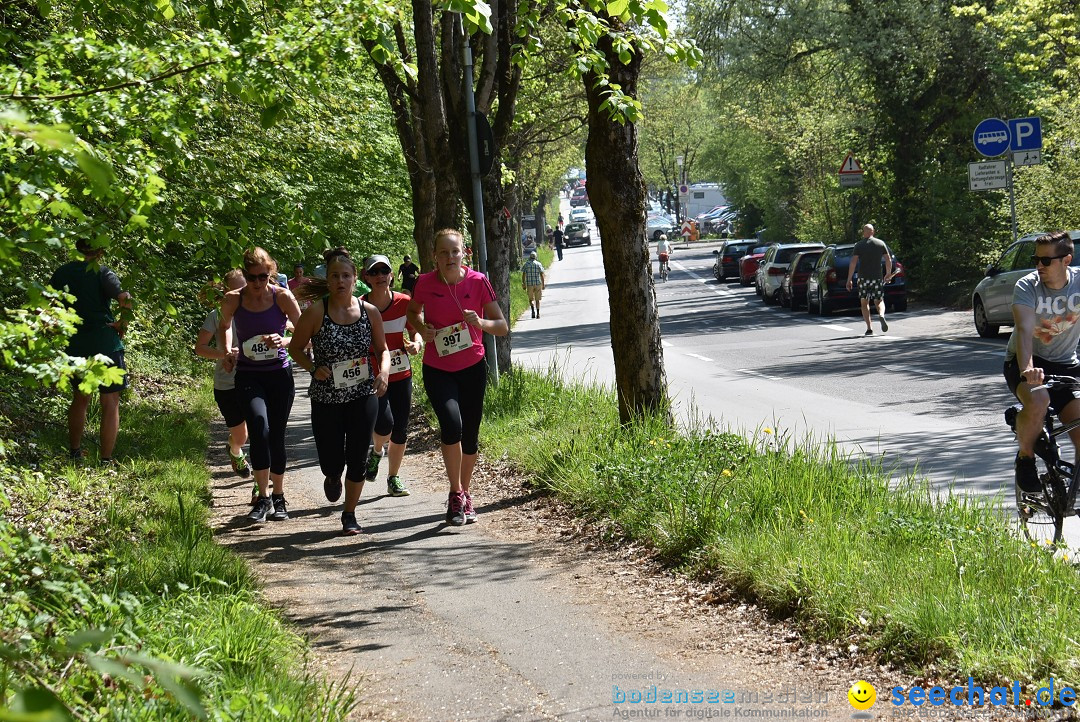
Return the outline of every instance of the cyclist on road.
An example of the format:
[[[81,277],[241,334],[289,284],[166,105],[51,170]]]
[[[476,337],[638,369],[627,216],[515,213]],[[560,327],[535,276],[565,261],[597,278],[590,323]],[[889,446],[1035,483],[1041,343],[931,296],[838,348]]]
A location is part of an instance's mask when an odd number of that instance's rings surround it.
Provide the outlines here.
[[[673,251],[673,248],[668,239],[666,234],[661,234],[657,241],[657,250],[661,273],[663,273],[664,269],[668,264],[670,255]]]
[[[1019,447],[1015,462],[1015,479],[1017,502],[1027,493],[1039,493],[1041,488],[1034,457],[1034,446],[1042,428],[1047,409],[1052,408],[1064,423],[1080,417],[1080,385],[1056,385],[1050,390],[1043,386],[1045,374],[1080,377],[1080,363],[1076,351],[1080,333],[1080,270],[1070,267],[1074,248],[1069,232],[1056,231],[1037,238],[1033,259],[1036,269],[1018,280],[1014,290],[1012,305],[1014,328],[1007,346],[1004,374],[1010,389],[1024,406],[1017,418],[1016,429]],[[1069,433],[1074,443],[1080,450],[1080,428]]]

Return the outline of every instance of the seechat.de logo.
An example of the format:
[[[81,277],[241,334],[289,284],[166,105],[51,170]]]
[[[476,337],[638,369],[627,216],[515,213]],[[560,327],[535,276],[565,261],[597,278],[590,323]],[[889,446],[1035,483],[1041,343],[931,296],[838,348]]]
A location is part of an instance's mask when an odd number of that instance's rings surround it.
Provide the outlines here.
[[[868,719],[874,716],[867,711],[876,703],[876,689],[869,683],[862,680],[858,680],[848,689],[848,699],[850,704],[857,712],[851,716],[856,719]]]

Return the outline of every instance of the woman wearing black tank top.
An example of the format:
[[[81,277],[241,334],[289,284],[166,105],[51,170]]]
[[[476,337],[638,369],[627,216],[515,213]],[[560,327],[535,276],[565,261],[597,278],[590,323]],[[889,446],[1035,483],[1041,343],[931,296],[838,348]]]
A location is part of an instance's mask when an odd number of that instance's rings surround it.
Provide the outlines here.
[[[325,252],[327,279],[311,279],[296,289],[298,299],[315,301],[304,312],[296,326],[290,351],[295,362],[313,375],[310,390],[312,430],[324,479],[324,491],[329,501],[336,502],[341,496],[343,471],[345,476],[345,499],[342,521],[343,535],[355,535],[362,531],[355,517],[355,510],[364,485],[368,451],[378,410],[377,398],[386,393],[390,362],[380,313],[373,305],[353,297],[357,278],[356,266],[344,248]],[[310,339],[315,362],[310,361],[303,351]],[[378,357],[378,373],[373,373],[371,351]]]

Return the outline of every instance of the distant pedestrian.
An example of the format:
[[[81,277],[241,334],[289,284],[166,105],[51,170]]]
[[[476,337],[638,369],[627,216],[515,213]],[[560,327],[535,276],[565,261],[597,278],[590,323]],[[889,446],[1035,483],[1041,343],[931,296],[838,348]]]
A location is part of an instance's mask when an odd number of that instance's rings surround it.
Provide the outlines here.
[[[426,393],[439,421],[443,459],[450,485],[446,522],[456,526],[475,522],[477,518],[470,491],[471,480],[478,454],[478,442],[487,378],[483,333],[505,337],[509,329],[488,278],[464,265],[464,243],[462,233],[453,229],[443,229],[436,234],[434,259],[437,269],[420,276],[408,310],[409,323],[420,331],[426,345],[423,362],[423,381]]]
[[[866,223],[862,230],[863,238],[855,244],[848,272],[846,287],[849,292],[852,288],[854,273],[859,270],[858,291],[862,313],[867,329],[864,335],[868,336],[873,335],[871,322],[870,303],[874,303],[879,317],[882,332],[887,332],[889,327],[885,317],[885,307],[883,297],[884,285],[891,280],[893,273],[892,258],[884,241],[874,236],[874,226]]]
[[[99,462],[104,465],[111,464],[119,427],[120,392],[127,386],[127,376],[122,338],[125,334],[127,322],[124,316],[132,307],[131,295],[124,290],[116,273],[101,263],[106,249],[93,247],[89,241],[80,239],[75,248],[84,258],[62,265],[53,274],[48,285],[59,290],[65,290],[75,297],[74,310],[81,320],[76,332],[69,340],[66,352],[73,357],[91,358],[99,354],[108,357],[112,365],[124,371],[123,379],[115,384],[99,386],[101,413],[99,447]],[[91,394],[82,392],[76,383],[73,393],[73,399],[68,411],[69,453],[72,461],[78,461],[86,455],[81,445]],[[115,299],[120,309],[120,321],[112,314],[112,303]]]
[[[194,351],[198,356],[216,361],[214,372],[214,399],[228,429],[227,451],[233,471],[243,478],[250,476],[250,468],[243,449],[248,437],[243,402],[235,385],[235,368],[225,372],[224,363],[230,349],[225,345],[218,347],[216,342],[219,322],[219,314],[216,308],[209,312],[198,335]],[[223,283],[225,292],[236,290],[246,285],[242,271],[234,269],[226,273]],[[235,322],[226,335],[225,344],[237,345]],[[258,501],[257,487],[253,495],[253,504]]]
[[[310,388],[312,432],[324,480],[324,493],[329,501],[335,502],[341,497],[343,473],[345,484],[345,498],[341,521],[344,536],[362,533],[355,512],[364,484],[368,452],[378,410],[378,397],[386,393],[390,365],[380,312],[373,306],[355,297],[356,266],[344,248],[325,251],[327,279],[309,282],[300,288],[300,296],[313,303],[299,320],[294,336],[293,360],[312,375]],[[313,348],[314,362],[299,350],[310,340]],[[372,351],[377,359],[378,371],[373,366]]]
[[[553,232],[553,239],[554,245],[559,262],[563,260],[563,245],[564,233],[562,228],[560,227]]]
[[[522,265],[522,287],[527,293],[533,318],[540,318],[540,303],[543,291],[546,287],[546,280],[545,269],[537,259],[537,254],[534,250],[530,255],[529,260]]]
[[[399,267],[399,273],[401,277],[401,284],[402,290],[406,292],[411,296],[421,269],[416,264],[412,262],[410,256],[406,255],[403,259],[403,263]]]

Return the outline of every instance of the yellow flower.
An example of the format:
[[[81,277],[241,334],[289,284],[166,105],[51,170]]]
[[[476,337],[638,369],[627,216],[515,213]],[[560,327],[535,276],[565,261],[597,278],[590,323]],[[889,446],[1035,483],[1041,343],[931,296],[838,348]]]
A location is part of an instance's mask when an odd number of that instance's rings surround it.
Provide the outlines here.
[[[773,434],[774,430],[773,429],[769,427],[765,427],[764,429],[763,427],[763,433],[768,434]]]
[[[732,472],[728,469],[724,469],[721,473],[721,476],[726,477],[730,477],[732,476]]]

